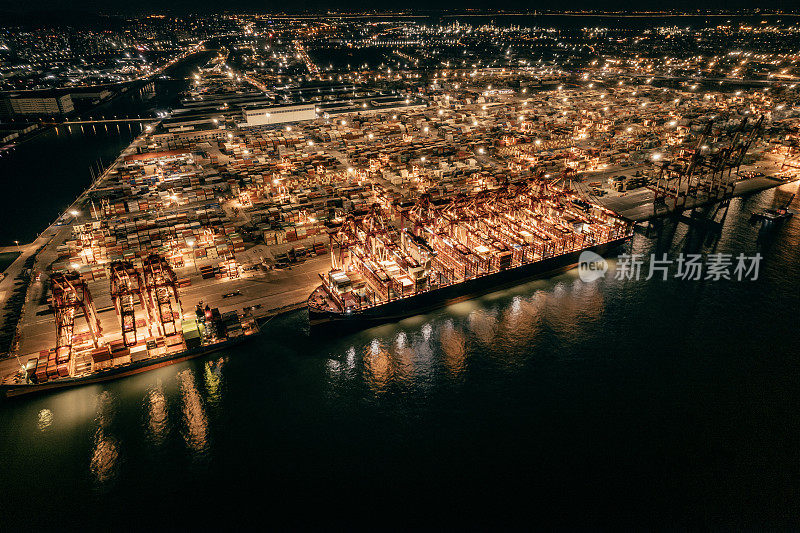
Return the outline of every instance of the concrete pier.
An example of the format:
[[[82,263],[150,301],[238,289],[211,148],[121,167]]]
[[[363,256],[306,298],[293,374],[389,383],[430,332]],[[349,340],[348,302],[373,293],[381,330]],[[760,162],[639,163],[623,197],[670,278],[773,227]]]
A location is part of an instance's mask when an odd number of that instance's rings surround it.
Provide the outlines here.
[[[654,192],[644,187],[622,195],[605,197],[597,200],[598,203],[628,219],[637,222],[642,222],[661,217],[670,215],[674,213],[719,202],[720,198],[713,198],[700,194],[696,198],[690,197],[686,199],[686,204],[674,210],[674,200],[668,197],[665,204],[654,206]],[[785,180],[772,176],[762,176],[736,182],[732,197],[740,197],[749,195],[795,181],[799,178]]]

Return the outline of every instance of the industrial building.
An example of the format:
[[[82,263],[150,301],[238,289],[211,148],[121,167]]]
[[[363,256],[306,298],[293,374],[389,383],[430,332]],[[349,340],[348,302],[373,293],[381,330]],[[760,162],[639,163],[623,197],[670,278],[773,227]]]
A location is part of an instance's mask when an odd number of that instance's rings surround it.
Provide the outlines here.
[[[58,95],[51,93],[43,93],[31,92],[29,93],[16,93],[4,95],[0,98],[0,116],[12,117],[22,115],[22,116],[41,115],[65,115],[74,111],[74,107],[71,95],[67,94]]]
[[[243,127],[258,126],[313,120],[317,117],[315,104],[305,104],[303,105],[277,106],[249,109],[245,109],[243,113],[244,123],[239,125]]]

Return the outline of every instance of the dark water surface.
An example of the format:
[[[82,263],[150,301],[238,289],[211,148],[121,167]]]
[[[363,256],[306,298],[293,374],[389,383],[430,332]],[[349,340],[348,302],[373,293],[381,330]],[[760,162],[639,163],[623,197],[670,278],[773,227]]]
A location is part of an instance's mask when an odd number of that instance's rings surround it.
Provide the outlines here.
[[[656,526],[797,526],[800,483],[800,352],[797,340],[797,314],[800,309],[800,216],[779,227],[760,229],[747,221],[752,210],[788,199],[796,184],[733,201],[719,233],[694,225],[666,223],[657,237],[635,236],[633,251],[761,252],[764,256],[758,281],[620,281],[610,275],[594,283],[581,283],[574,270],[554,279],[536,281],[396,323],[331,338],[307,337],[307,319],[302,311],[273,319],[262,336],[241,348],[112,383],[0,404],[2,443],[0,520],[7,525],[141,526],[271,527],[291,521],[297,526],[350,524],[370,529],[405,525],[495,527],[524,522],[527,526],[637,524]]]
[[[3,191],[0,195],[0,245],[11,245],[15,239],[25,243],[31,241],[52,222],[56,220],[91,183],[93,174],[97,174],[99,166],[105,168],[143,131],[140,123],[106,123],[108,124],[62,126],[49,129],[0,156],[0,183]],[[209,59],[213,52],[201,52],[172,67],[165,72],[167,79],[155,79],[151,87],[136,86],[116,98],[80,115],[80,118],[151,117],[155,120],[156,112],[167,111],[178,102],[180,92],[189,86],[185,76]]]
[[[661,527],[797,527],[800,508],[800,343],[796,332],[800,301],[800,217],[767,229],[749,224],[749,212],[787,200],[797,184],[733,201],[718,232],[700,223],[669,223],[632,243],[636,253],[691,252],[761,253],[764,257],[758,281],[615,280],[612,275],[593,283],[580,282],[575,270],[550,280],[536,281],[396,323],[336,337],[308,337],[306,316],[300,312],[273,319],[260,337],[243,347],[115,382],[0,404],[0,531],[33,527],[114,529],[204,526],[224,531],[243,526],[266,528],[292,522],[295,527],[349,525],[372,529],[402,526],[496,528],[511,524],[599,526],[634,524]],[[107,163],[137,135],[137,126],[77,131],[44,134],[0,159],[0,174],[7,193],[0,196],[0,243],[31,240],[90,183],[89,165],[101,158]],[[157,82],[155,98],[127,95],[100,111],[148,114],[172,106],[185,81],[180,79]]]
[[[15,240],[26,243],[31,241],[52,222],[56,220],[91,183],[92,172],[97,172],[101,157],[107,167],[141,130],[138,124],[86,126],[75,125],[58,127],[58,132],[53,128],[18,146],[15,150],[0,157],[0,177],[2,181],[3,191],[0,195],[0,245],[10,245]]]
[[[10,266],[19,255],[18,251],[13,251],[11,252],[6,252],[0,253],[0,272],[2,272],[9,266]]]

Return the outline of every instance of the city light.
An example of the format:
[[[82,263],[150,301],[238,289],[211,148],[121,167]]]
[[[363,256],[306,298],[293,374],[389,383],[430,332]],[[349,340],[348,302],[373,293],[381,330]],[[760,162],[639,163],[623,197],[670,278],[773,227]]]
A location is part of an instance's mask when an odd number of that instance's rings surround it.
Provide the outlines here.
[[[796,243],[800,161],[800,28],[790,6],[635,6],[424,6],[264,6],[248,10],[234,3],[150,12],[146,6],[101,5],[89,13],[32,4],[0,25],[0,168],[8,188],[7,252],[1,282],[0,393],[11,396],[88,385],[79,390],[34,399],[35,410],[9,404],[7,465],[23,465],[4,480],[21,520],[9,521],[8,530],[75,518],[58,510],[94,508],[127,521],[148,496],[166,518],[185,509],[200,520],[230,508],[272,517],[271,510],[230,496],[225,480],[282,478],[259,465],[277,457],[305,487],[353,488],[346,466],[380,474],[375,495],[390,503],[426,494],[430,478],[496,522],[519,507],[529,528],[550,520],[512,500],[499,512],[457,493],[459,488],[484,498],[486,472],[546,481],[577,472],[566,486],[645,488],[641,500],[680,511],[668,516],[609,492],[608,502],[627,502],[654,524],[732,524],[738,513],[789,522],[785,494],[747,494],[793,466],[766,464],[772,425],[789,445],[797,440],[770,401],[741,406],[765,388],[753,362],[792,346],[794,281],[791,249]],[[645,481],[617,442],[628,426],[648,438],[637,441],[633,459],[681,455],[687,430],[657,413],[699,413],[704,431],[737,452],[733,466],[754,464],[766,474],[739,484],[726,461],[691,461],[700,476],[659,468]],[[678,478],[718,504],[717,486],[736,491],[738,509],[687,510]],[[590,438],[552,453],[551,422],[591,428]],[[763,257],[762,279],[750,286],[740,284],[742,258]],[[730,431],[730,419],[758,413],[759,440]],[[793,384],[799,376],[781,357],[771,357],[769,370]],[[488,448],[475,428],[502,443],[502,460],[480,461]],[[241,398],[257,411],[257,424],[232,424]],[[565,516],[608,522],[576,498]],[[597,455],[580,451],[596,442],[613,452],[600,469],[591,466]],[[711,384],[711,394],[681,396],[688,368],[690,383]],[[196,484],[220,505],[197,512]],[[103,383],[157,368],[159,373],[121,385]],[[340,491],[367,510],[372,502],[354,490]],[[326,439],[336,428],[349,430],[373,423],[369,430]],[[163,484],[154,493],[130,494],[154,479]],[[600,401],[587,383],[604,393],[613,384],[612,402]],[[402,443],[406,457],[397,455],[387,441]],[[242,349],[267,356],[235,359]],[[701,450],[698,458],[720,457],[719,450]],[[446,468],[428,468],[448,453]],[[459,469],[455,484],[441,476]],[[612,519],[622,511],[605,504]]]

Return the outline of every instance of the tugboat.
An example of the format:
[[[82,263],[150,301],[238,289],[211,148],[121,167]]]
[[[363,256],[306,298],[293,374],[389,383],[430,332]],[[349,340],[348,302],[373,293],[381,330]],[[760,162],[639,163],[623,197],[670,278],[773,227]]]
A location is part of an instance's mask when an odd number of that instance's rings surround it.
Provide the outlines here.
[[[784,206],[780,207],[763,209],[762,211],[753,212],[752,217],[754,219],[759,219],[765,221],[781,221],[792,217],[794,213],[787,209],[795,197],[795,193],[791,196]]]

